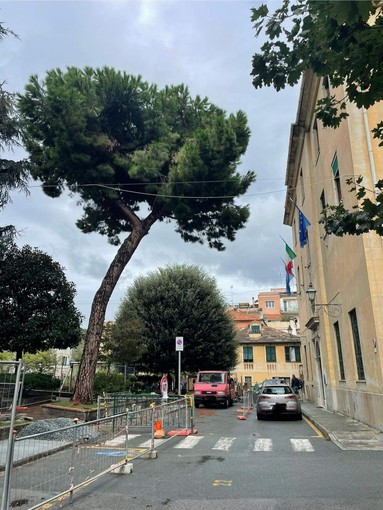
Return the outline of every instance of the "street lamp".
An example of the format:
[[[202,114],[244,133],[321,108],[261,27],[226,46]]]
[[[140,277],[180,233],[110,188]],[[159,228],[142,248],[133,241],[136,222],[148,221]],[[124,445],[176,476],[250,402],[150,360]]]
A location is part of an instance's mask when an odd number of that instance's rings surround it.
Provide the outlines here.
[[[338,317],[342,313],[342,309],[340,304],[326,303],[315,303],[316,294],[316,290],[313,286],[311,282],[310,282],[307,290],[306,291],[307,296],[311,304],[313,313],[316,310],[320,311],[322,309],[330,316],[334,317]]]

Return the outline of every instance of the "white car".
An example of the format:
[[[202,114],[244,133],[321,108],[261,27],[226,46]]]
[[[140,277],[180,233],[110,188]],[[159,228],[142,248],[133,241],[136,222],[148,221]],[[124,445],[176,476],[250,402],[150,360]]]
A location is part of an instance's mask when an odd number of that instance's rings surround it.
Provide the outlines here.
[[[268,384],[262,386],[258,395],[256,404],[257,418],[258,420],[262,420],[266,416],[270,416],[291,415],[300,421],[302,418],[301,405],[298,397],[289,385],[281,383],[276,383],[272,385]]]

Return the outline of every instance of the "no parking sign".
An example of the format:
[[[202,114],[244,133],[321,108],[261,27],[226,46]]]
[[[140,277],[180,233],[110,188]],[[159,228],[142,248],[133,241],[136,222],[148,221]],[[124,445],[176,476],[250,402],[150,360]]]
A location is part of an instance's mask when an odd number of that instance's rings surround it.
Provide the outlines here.
[[[184,344],[184,340],[183,337],[176,337],[176,351],[183,351]]]

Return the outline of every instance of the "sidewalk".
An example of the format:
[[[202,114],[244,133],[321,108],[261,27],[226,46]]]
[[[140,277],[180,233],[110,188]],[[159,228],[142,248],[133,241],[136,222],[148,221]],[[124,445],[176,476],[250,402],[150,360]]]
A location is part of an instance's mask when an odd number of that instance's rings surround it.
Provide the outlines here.
[[[383,450],[383,433],[363,423],[344,415],[326,410],[307,401],[301,402],[303,415],[318,428],[324,436],[334,442],[337,446],[343,450]]]

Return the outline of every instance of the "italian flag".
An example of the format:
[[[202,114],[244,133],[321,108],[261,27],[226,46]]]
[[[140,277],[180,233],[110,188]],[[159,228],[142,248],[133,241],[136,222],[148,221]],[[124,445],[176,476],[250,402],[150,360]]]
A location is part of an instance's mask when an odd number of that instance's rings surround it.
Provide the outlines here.
[[[287,243],[285,241],[285,248],[287,256],[287,261],[285,265],[286,269],[286,271],[291,279],[294,276],[292,271],[293,269],[293,261],[296,257],[296,255],[293,250],[289,247]]]

